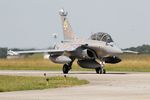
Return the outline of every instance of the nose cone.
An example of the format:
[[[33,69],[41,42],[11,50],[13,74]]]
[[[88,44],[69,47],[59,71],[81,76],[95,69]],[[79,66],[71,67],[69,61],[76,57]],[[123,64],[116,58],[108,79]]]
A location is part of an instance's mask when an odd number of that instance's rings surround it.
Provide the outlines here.
[[[114,49],[115,53],[116,54],[122,54],[123,52],[119,47],[115,47],[115,51]]]
[[[111,55],[116,55],[124,53],[123,52],[120,48],[114,45],[112,47],[108,48],[107,47],[107,52]]]

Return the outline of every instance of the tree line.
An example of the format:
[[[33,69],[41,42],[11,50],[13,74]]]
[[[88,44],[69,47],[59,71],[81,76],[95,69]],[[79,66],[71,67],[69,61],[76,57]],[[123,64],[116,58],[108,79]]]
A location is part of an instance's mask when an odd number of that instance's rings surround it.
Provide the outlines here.
[[[7,57],[7,53],[8,49],[6,48],[4,48],[0,47],[0,58],[6,58]]]
[[[124,49],[125,50],[137,51],[138,52],[142,54],[150,54],[150,45],[144,45],[146,44],[139,46],[135,47],[132,47]]]

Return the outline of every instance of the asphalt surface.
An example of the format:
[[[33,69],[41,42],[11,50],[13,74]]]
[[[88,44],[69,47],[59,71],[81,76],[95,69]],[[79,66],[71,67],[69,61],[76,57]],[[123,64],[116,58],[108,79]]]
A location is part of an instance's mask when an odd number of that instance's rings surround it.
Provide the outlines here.
[[[150,100],[150,73],[143,73],[115,72],[110,72],[107,74],[102,75],[96,74],[94,73],[96,72],[85,71],[81,72],[77,71],[75,72],[69,72],[71,73],[66,76],[70,76],[77,77],[81,79],[85,79],[89,81],[90,83],[91,84],[80,86],[78,86],[66,88],[48,89],[42,90],[32,90],[24,91],[8,92],[0,93],[0,100]],[[45,73],[49,76],[63,76],[62,72],[60,71],[5,71],[1,70],[0,73],[2,75],[10,75],[29,76],[41,76]]]

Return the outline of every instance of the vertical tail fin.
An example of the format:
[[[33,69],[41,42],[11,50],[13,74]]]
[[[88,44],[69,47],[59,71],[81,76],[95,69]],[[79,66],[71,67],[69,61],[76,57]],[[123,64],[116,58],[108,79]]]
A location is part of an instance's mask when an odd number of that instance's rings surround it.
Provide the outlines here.
[[[59,14],[61,17],[63,29],[64,37],[65,40],[74,40],[75,39],[75,35],[72,30],[71,25],[70,25],[68,20],[67,19],[67,14],[69,13],[65,12],[62,8],[59,12]]]

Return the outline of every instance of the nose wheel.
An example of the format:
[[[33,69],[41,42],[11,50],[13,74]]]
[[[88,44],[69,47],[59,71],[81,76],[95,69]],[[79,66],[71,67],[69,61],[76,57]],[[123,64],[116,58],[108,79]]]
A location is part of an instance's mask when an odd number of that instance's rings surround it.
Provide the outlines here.
[[[106,69],[104,69],[100,67],[95,69],[97,74],[106,74]]]
[[[106,69],[103,69],[103,74],[106,74]]]

